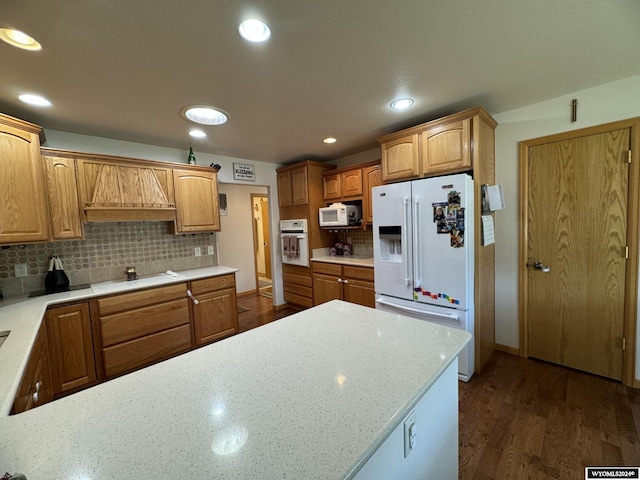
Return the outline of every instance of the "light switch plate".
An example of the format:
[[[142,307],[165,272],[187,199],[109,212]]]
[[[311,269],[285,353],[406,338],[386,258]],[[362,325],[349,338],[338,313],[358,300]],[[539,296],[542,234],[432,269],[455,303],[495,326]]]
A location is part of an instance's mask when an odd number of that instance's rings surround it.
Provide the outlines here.
[[[210,244],[207,248],[207,254],[209,255],[213,255],[214,253],[214,247],[211,245]]]
[[[197,256],[201,256],[201,247],[195,247],[194,250],[194,255]]]
[[[412,411],[404,422],[404,456],[406,459],[413,449],[415,445],[416,433],[416,418],[415,411]]]

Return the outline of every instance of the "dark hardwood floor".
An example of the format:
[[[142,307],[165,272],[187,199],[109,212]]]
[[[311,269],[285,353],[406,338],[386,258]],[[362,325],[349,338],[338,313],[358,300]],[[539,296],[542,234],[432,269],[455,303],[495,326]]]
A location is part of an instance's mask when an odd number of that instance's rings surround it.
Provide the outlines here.
[[[640,466],[640,390],[628,388],[618,382],[544,362],[495,351],[482,374],[473,376],[469,383],[459,382],[459,480],[509,479],[548,480],[585,479],[585,466]],[[274,311],[271,298],[255,294],[238,298],[238,305],[249,310],[239,314],[240,330],[245,331],[297,312],[293,307]]]
[[[238,313],[239,323],[239,332],[241,333],[266,324],[297,312],[298,310],[288,307],[277,311],[273,309],[273,299],[262,294],[254,293],[249,295],[245,295],[238,297],[237,302],[238,306],[246,310]],[[265,293],[269,293],[268,289]]]
[[[618,382],[566,368],[501,352],[494,352],[487,367],[481,375],[474,375],[468,384],[460,382],[459,406],[460,440],[459,479],[585,479],[585,466],[640,466],[640,391],[626,387]]]

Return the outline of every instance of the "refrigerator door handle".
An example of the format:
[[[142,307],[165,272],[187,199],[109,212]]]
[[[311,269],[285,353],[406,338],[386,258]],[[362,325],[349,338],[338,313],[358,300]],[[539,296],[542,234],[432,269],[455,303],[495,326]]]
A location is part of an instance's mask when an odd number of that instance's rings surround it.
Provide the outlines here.
[[[408,224],[408,217],[409,215],[408,210],[410,207],[409,199],[407,197],[403,197],[403,217],[402,232],[402,236],[405,240],[405,245],[401,245],[402,255],[402,262],[404,269],[404,282],[406,286],[410,285],[411,278],[410,277],[409,266],[409,262],[407,256],[407,251],[408,251],[406,243],[410,240],[407,238]]]
[[[444,314],[416,309],[409,307],[407,307],[393,303],[387,302],[381,299],[376,299],[376,303],[390,307],[398,310],[421,314],[425,316],[430,316],[444,319],[449,320],[458,321],[459,319],[458,315],[452,314]]]
[[[420,230],[419,217],[420,219],[419,210],[420,197],[416,196],[413,199],[414,208],[413,209],[413,263],[414,288],[417,288],[421,286],[420,263],[420,259],[421,245],[419,237]]]

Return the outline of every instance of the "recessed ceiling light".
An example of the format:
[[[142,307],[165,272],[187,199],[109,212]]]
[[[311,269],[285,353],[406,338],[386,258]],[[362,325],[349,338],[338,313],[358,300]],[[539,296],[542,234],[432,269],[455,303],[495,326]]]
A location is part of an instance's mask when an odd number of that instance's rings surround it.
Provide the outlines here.
[[[331,144],[336,142],[337,141],[336,138],[330,137],[323,139],[323,142],[327,144]]]
[[[39,50],[42,48],[39,42],[38,42],[33,38],[26,34],[18,30],[7,28],[0,28],[0,39],[11,45],[22,49],[31,50]]]
[[[30,94],[21,94],[18,98],[23,102],[31,105],[45,107],[51,106],[51,102],[45,98],[41,96]]]
[[[265,23],[256,19],[248,19],[239,24],[239,34],[245,39],[252,42],[263,42],[270,38],[271,32],[269,26]]]
[[[207,136],[205,132],[201,130],[194,129],[189,131],[189,135],[192,137],[197,138],[204,138]]]
[[[413,99],[409,98],[404,98],[393,101],[390,105],[391,108],[397,110],[403,110],[409,108],[414,103]]]
[[[227,121],[229,116],[228,113],[216,108],[208,106],[195,105],[182,108],[182,113],[187,119],[200,124],[207,125],[218,125],[223,124]]]

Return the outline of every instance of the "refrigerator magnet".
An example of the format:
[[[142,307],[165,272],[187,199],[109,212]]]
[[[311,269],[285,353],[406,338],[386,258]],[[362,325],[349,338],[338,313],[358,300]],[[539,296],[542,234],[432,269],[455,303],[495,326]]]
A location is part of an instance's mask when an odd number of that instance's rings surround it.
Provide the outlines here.
[[[448,197],[448,202],[450,206],[460,206],[461,202],[460,196],[460,192],[458,192],[454,190],[453,190],[449,192]]]

